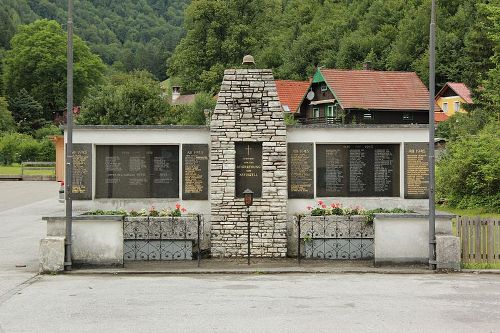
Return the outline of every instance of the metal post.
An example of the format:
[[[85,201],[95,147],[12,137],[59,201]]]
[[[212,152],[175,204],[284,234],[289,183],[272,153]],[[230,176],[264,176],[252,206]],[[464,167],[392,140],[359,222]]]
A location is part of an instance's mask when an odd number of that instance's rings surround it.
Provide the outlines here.
[[[435,51],[436,35],[435,28],[436,24],[435,11],[435,0],[432,0],[431,14],[430,33],[429,68],[429,162],[428,160],[429,168],[429,269],[435,269],[435,250],[436,246],[435,233],[435,156],[434,141],[435,131],[434,116],[435,94]]]
[[[72,135],[73,125],[73,50],[73,0],[68,0],[68,11],[67,34],[67,126],[66,165],[65,175],[66,195],[66,228],[65,251],[65,261],[64,265],[66,270],[71,270],[72,266],[72,247],[71,249],[72,241],[72,183],[73,149],[73,139]]]
[[[198,218],[197,223],[197,241],[198,247],[197,262],[197,266],[200,267],[201,253],[200,235],[201,218],[199,213],[197,217]]]
[[[301,261],[301,244],[300,240],[301,230],[301,216],[299,213],[297,222],[298,224],[298,230],[297,243],[298,241],[297,249],[298,253],[297,251],[298,264],[300,265]]]
[[[247,208],[247,264],[250,265],[250,257],[251,253],[250,240],[250,211],[248,206]]]

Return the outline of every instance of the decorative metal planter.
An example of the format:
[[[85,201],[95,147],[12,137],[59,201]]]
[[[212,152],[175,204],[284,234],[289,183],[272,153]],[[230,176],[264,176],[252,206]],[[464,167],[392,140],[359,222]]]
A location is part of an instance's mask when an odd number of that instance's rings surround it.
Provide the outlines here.
[[[307,216],[301,218],[300,238],[304,245],[304,254],[306,258],[327,259],[342,259],[346,260],[361,259],[373,259],[374,255],[374,229],[373,224],[367,224],[365,217],[360,215],[350,216],[341,216],[332,215],[328,216]]]
[[[124,260],[129,261],[137,260],[142,261],[169,260],[191,260],[193,244],[196,240],[203,238],[203,233],[198,234],[198,220],[196,216],[188,216],[186,217],[124,217]]]

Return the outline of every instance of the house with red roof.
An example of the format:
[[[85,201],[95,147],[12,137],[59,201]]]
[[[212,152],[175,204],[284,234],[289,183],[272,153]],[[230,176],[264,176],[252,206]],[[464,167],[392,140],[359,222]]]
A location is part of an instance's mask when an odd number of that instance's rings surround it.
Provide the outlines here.
[[[381,124],[428,124],[428,114],[429,92],[415,72],[376,71],[368,69],[362,70],[346,70],[319,68],[315,74],[300,104],[295,116],[303,123],[315,123],[320,122],[349,124],[354,123]]]
[[[307,92],[310,85],[310,81],[279,80],[275,80],[278,95],[284,112],[296,113],[298,110],[302,100]]]
[[[466,104],[472,104],[473,102],[469,88],[463,83],[447,82],[435,97],[436,102],[446,115],[450,116],[457,112],[466,112],[463,106]]]

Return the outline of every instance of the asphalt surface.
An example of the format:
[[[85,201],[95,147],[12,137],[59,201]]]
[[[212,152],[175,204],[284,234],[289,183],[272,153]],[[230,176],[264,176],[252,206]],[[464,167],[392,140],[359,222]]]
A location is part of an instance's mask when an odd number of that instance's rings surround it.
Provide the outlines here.
[[[500,275],[452,274],[278,274],[264,275],[259,274],[137,275],[87,274],[38,276],[38,242],[45,232],[45,226],[40,217],[63,214],[64,206],[57,202],[58,183],[52,182],[0,182],[0,332],[256,332],[403,332],[500,332]]]

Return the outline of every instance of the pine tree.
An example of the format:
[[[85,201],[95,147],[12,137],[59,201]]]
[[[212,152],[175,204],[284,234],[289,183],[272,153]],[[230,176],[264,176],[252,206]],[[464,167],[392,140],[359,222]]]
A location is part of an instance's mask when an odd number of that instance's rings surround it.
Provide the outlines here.
[[[16,123],[19,132],[29,134],[44,126],[45,122],[43,115],[43,108],[39,102],[37,102],[23,87],[15,97],[9,100],[9,108]]]

